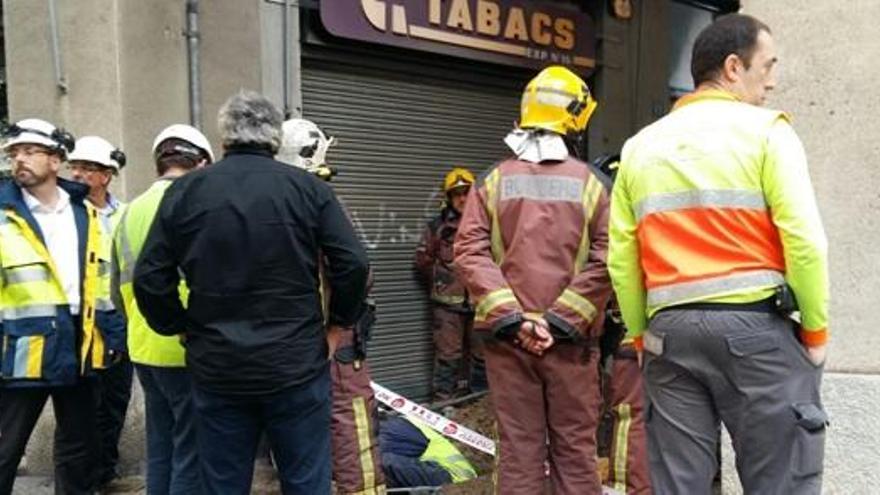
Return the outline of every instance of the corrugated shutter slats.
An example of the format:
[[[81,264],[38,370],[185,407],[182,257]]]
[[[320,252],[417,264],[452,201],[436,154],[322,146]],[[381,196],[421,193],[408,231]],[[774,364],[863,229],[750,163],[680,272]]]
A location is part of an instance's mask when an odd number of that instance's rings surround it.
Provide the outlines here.
[[[518,113],[519,93],[511,88],[482,84],[475,75],[474,82],[452,81],[419,73],[415,64],[411,73],[348,65],[328,58],[305,58],[303,62],[302,80],[304,117],[313,120],[339,142],[328,154],[328,162],[339,170],[339,174],[334,180],[334,188],[352,214],[355,224],[368,249],[375,274],[374,294],[378,305],[378,321],[371,344],[369,360],[374,379],[394,390],[417,400],[428,399],[433,355],[429,307],[425,288],[418,280],[413,267],[414,250],[426,221],[438,212],[442,194],[439,188],[444,175],[453,165],[465,165],[478,175],[507,153],[502,140]]]

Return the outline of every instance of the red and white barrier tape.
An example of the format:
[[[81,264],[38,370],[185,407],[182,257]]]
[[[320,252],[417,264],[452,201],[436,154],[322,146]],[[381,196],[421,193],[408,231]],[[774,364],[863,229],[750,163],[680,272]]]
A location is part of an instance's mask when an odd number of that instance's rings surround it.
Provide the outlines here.
[[[398,412],[412,418],[416,419],[445,436],[454,439],[474,448],[491,455],[495,456],[495,443],[490,439],[470,429],[428,409],[374,382],[370,382],[377,400]]]

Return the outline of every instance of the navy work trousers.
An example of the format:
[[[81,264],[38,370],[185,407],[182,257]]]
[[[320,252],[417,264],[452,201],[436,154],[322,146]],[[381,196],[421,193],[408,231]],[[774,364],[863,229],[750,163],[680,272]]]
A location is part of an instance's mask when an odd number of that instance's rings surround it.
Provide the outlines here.
[[[325,368],[317,377],[305,383],[270,394],[250,396],[237,396],[213,393],[194,384],[194,403],[197,415],[197,431],[201,469],[206,493],[220,493],[233,495],[250,493],[255,456],[261,433],[265,431],[277,465],[283,495],[329,495],[331,490],[330,387],[329,369]]]
[[[194,411],[192,405],[192,387],[190,373],[183,367],[159,367],[136,364],[136,370],[144,392],[146,423],[147,453],[147,475],[146,483],[147,493],[151,495],[194,495],[203,493],[199,468]]]

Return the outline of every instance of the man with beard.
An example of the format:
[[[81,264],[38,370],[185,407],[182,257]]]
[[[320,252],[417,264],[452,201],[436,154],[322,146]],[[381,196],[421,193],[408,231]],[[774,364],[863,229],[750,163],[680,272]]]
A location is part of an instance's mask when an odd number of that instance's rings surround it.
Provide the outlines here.
[[[3,147],[11,163],[13,180],[0,186],[0,257],[2,264],[0,271],[0,332],[3,338],[3,351],[0,357],[0,494],[11,494],[18,465],[32,431],[47,400],[51,396],[57,424],[54,449],[56,491],[60,493],[91,494],[96,482],[94,460],[96,414],[93,370],[103,368],[125,350],[124,322],[99,291],[109,273],[98,256],[103,242],[98,212],[85,201],[88,187],[58,178],[58,171],[74,145],[73,137],[48,122],[38,119],[25,119],[8,128]]]

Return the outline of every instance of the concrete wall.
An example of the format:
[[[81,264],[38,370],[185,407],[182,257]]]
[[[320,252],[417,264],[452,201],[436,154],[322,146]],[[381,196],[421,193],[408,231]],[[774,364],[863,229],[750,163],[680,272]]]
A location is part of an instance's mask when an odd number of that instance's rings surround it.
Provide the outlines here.
[[[790,113],[808,154],[810,169],[830,243],[831,293],[831,341],[822,395],[832,423],[827,435],[825,471],[825,493],[868,494],[880,491],[880,455],[876,448],[880,441],[877,424],[880,419],[880,339],[878,309],[880,289],[880,263],[876,255],[880,241],[880,170],[875,163],[880,155],[880,119],[876,85],[880,72],[876,60],[880,52],[876,36],[876,19],[880,18],[880,3],[872,0],[806,2],[794,0],[745,0],[742,12],[756,16],[771,27],[779,54],[779,83],[768,104]],[[732,493],[738,493],[731,468],[727,470],[725,487]],[[732,467],[729,449],[725,465]]]
[[[71,131],[77,136],[92,134],[101,135],[118,146],[124,146],[123,130],[119,124],[122,105],[118,70],[119,48],[119,12],[114,0],[76,0],[76,10],[70,8],[73,0],[57,1],[57,28],[59,39],[59,52],[68,92],[64,93],[57,87],[53,62],[48,2],[34,2],[26,0],[4,0],[4,11],[6,34],[6,51],[10,121],[31,117],[44,118]],[[120,191],[121,181],[117,181],[116,190]]]
[[[54,0],[57,6],[60,53],[68,86],[67,93],[60,92],[55,85],[47,1],[4,0],[10,120],[32,116],[44,118],[65,127],[76,135],[99,134],[122,148],[129,156],[128,165],[113,187],[125,198],[132,198],[147,188],[155,176],[150,152],[153,138],[164,127],[173,123],[189,123],[187,55],[184,2],[179,0],[128,1],[124,0]],[[213,144],[217,155],[221,152],[216,130],[217,109],[231,94],[241,88],[261,90],[260,2],[256,0],[202,0],[200,4],[202,117],[203,129]]]

